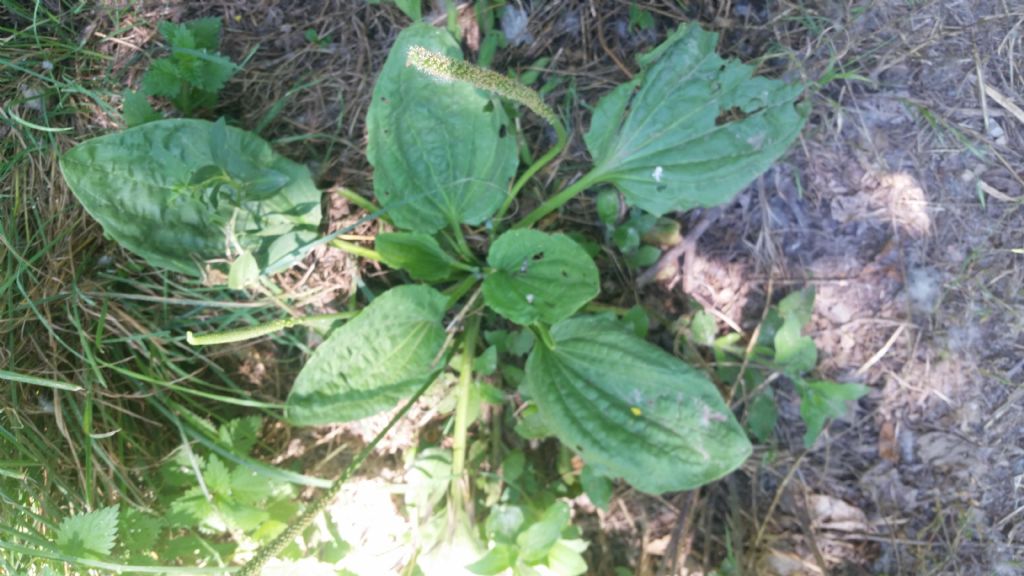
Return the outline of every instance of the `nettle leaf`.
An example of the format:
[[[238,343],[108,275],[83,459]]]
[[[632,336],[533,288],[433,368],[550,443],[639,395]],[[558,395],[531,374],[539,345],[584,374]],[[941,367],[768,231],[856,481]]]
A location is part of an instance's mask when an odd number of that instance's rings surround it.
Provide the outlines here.
[[[464,82],[444,83],[405,64],[410,46],[419,46],[459,59],[463,58],[458,44],[447,31],[419,22],[402,31],[391,50],[376,84],[366,120],[368,136],[367,156],[374,167],[374,193],[397,226],[404,229],[431,233],[460,223],[479,224],[494,214],[505,198],[518,164],[517,148],[503,105]]]
[[[101,223],[106,234],[153,265],[192,275],[201,275],[204,261],[225,256],[225,238],[232,233],[244,249],[251,250],[264,274],[279,271],[295,262],[297,249],[318,237],[321,194],[312,181],[308,169],[274,153],[267,142],[247,131],[223,126],[223,138],[217,147],[211,145],[216,124],[207,121],[190,119],[175,119],[152,122],[124,131],[88,140],[70,150],[61,158],[60,167],[69,186],[91,216]],[[194,175],[213,176],[209,166],[217,165],[212,148],[218,148],[215,154],[236,160],[235,164],[250,171],[230,175],[242,188],[268,170],[287,176],[287,181],[277,192],[258,201],[212,201],[220,194],[238,196],[238,191],[229,186],[198,185],[193,182]],[[263,235],[265,230],[279,231],[277,235]]]
[[[165,524],[163,518],[156,516],[151,516],[133,508],[126,508],[121,511],[120,520],[121,547],[132,556],[149,554],[156,543],[158,537]]]
[[[715,53],[718,34],[705,31],[696,24],[685,24],[651,52],[637,58],[643,72],[633,81],[618,87],[598,102],[585,141],[594,161],[593,181],[615,183],[630,203],[658,216],[670,211],[724,204],[785,152],[802,128],[807,116],[806,108],[794,105],[804,87],[753,75],[755,68],[734,60],[724,60]]]
[[[375,247],[385,264],[393,268],[406,270],[412,278],[428,282],[438,282],[449,278],[453,271],[452,264],[455,260],[441,248],[436,239],[428,234],[420,233],[387,233],[376,236]]]
[[[218,437],[222,444],[237,454],[246,455],[250,453],[260,437],[263,422],[262,417],[254,415],[232,419],[218,428]]]
[[[495,311],[515,323],[526,325],[539,321],[552,324],[569,317],[600,292],[599,273],[591,257],[570,238],[562,234],[547,234],[539,231],[526,229],[506,232],[493,243],[488,254],[488,264],[495,269],[484,279],[482,290],[485,302]]]
[[[123,118],[126,126],[130,128],[161,119],[162,115],[154,110],[148,101],[145,95],[141,92],[126,91],[123,96]]]
[[[618,321],[592,316],[572,318],[555,325],[551,330],[554,349],[539,341],[527,361],[525,386],[546,422],[558,438],[581,454],[588,465],[605,476],[623,478],[640,491],[654,494],[695,488],[722,477],[737,468],[751,454],[751,444],[712,383],[704,375],[654,345],[636,337]]]
[[[117,534],[119,505],[115,505],[90,512],[64,518],[58,527],[56,541],[57,547],[64,553],[71,556],[104,557],[109,555],[114,545]]]
[[[220,46],[221,29],[222,25],[220,18],[214,17],[207,17],[186,22],[185,25],[189,30],[193,36],[196,48],[212,51],[218,50]]]
[[[334,331],[316,350],[298,376],[286,402],[285,419],[296,425],[315,425],[350,421],[369,416],[394,406],[399,400],[415,391],[432,374],[435,359],[446,339],[442,319],[446,310],[447,298],[430,287],[409,285],[394,288],[379,296],[354,319]]]

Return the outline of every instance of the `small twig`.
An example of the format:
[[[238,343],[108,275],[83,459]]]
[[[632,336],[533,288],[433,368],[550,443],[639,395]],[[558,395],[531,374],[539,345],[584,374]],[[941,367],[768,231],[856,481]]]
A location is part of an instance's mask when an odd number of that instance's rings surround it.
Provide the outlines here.
[[[705,212],[693,229],[688,232],[681,242],[664,253],[656,264],[639,276],[636,281],[637,286],[641,288],[652,282],[664,268],[678,261],[680,257],[685,257],[682,272],[684,293],[691,294],[691,287],[690,274],[692,263],[695,258],[697,242],[710,226],[722,213],[721,208],[715,208]]]
[[[681,563],[685,564],[686,558],[689,554],[690,544],[681,547],[683,537],[689,533],[695,512],[697,508],[696,504],[701,490],[697,489],[683,495],[681,508],[678,513],[678,519],[671,536],[666,552],[671,554],[671,567],[668,573],[673,575],[678,573],[678,567]],[[659,576],[665,573],[665,568],[669,563],[663,562],[659,570]]]

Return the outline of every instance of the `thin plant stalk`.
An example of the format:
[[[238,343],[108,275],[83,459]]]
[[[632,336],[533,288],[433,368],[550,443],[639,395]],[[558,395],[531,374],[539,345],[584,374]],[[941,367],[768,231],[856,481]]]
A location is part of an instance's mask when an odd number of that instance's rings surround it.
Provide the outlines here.
[[[193,346],[201,346],[234,343],[257,338],[285,329],[301,325],[306,325],[324,322],[349,319],[357,315],[359,311],[347,311],[339,313],[312,315],[286,318],[263,324],[218,332],[205,334],[195,334],[191,331],[187,331],[186,336],[187,343]]]
[[[549,214],[557,210],[578,195],[599,181],[599,177],[593,172],[589,172],[572,184],[557,194],[549,198],[513,226],[514,229],[529,228]]]
[[[473,368],[473,363],[480,326],[480,315],[474,315],[471,310],[466,326],[463,343],[463,351],[461,360],[460,373],[456,391],[456,408],[454,418],[452,468],[451,498],[453,509],[461,510],[466,500],[467,485],[464,480],[468,428],[470,424],[468,420],[472,384]]]
[[[375,261],[382,262],[382,257],[379,252],[354,243],[348,242],[339,238],[336,238],[330,241],[330,245],[343,251],[350,254]]]

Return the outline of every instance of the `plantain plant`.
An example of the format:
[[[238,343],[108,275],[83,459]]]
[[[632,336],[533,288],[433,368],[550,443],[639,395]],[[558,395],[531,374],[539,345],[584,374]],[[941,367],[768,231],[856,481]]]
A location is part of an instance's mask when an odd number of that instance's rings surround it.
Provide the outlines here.
[[[491,380],[501,391],[497,401],[526,403],[520,423],[534,437],[553,436],[584,461],[583,488],[606,493],[612,478],[651,494],[694,489],[731,473],[751,454],[751,442],[713,383],[703,373],[641,337],[629,318],[598,312],[602,278],[593,257],[570,235],[536,226],[573,198],[602,186],[617,189],[638,219],[727,202],[790,147],[807,117],[798,100],[804,87],[754,75],[753,67],[716,55],[717,35],[684,23],[659,46],[638,58],[640,73],[599,100],[584,139],[593,162],[588,172],[520,218],[507,217],[530,179],[561,152],[568,138],[560,117],[537,94],[506,76],[465,63],[457,41],[445,30],[417,22],[399,34],[376,83],[367,117],[368,157],[374,168],[373,193],[396,232],[378,235],[374,249],[309,235],[320,216],[306,170],[276,156],[256,136],[219,124],[193,120],[161,120],[85,143],[67,153],[61,165],[74,193],[114,238],[155,265],[197,274],[237,238],[232,274],[251,280],[274,273],[325,241],[401,271],[408,282],[383,292],[347,322],[331,331],[299,372],[286,402],[284,418],[296,427],[355,421],[417,399],[450,364],[456,376],[448,502],[456,517],[468,514],[467,440],[481,366],[497,362]],[[558,538],[568,512],[552,504],[548,529],[529,529],[497,541],[471,568],[488,575],[510,568],[521,575],[553,562],[576,567],[581,547]],[[526,107],[554,127],[557,144],[532,164],[521,169],[509,101]],[[355,468],[350,469],[240,572],[253,575],[320,513]],[[197,345],[238,340],[266,330],[188,336]],[[509,351],[512,333],[525,364]]]

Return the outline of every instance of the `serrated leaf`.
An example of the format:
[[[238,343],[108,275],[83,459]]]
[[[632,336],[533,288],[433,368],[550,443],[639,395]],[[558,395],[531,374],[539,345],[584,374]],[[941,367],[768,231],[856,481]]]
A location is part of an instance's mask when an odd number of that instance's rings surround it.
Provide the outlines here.
[[[687,22],[650,53],[637,57],[643,72],[632,82],[619,86],[598,102],[585,141],[594,161],[593,183],[608,182],[617,185],[630,204],[656,215],[725,203],[782,155],[799,133],[807,117],[806,109],[794,106],[804,87],[753,75],[754,68],[734,60],[724,60],[715,53],[718,35]]]
[[[796,380],[796,388],[801,398],[800,413],[807,427],[804,439],[805,448],[810,449],[824,428],[827,419],[843,417],[847,412],[848,403],[856,400],[867,394],[871,390],[867,386],[850,383],[844,384],[828,381],[804,381]]]
[[[123,106],[122,117],[127,127],[130,128],[161,119],[161,114],[155,111],[150,104],[143,92],[126,91],[123,97]]]
[[[210,93],[216,93],[221,90],[230,78],[234,75],[238,68],[230,59],[221,55],[207,52],[202,52],[193,56],[196,60],[187,77],[190,82],[198,89]]]
[[[211,454],[207,463],[203,470],[203,478],[208,490],[213,494],[227,498],[231,496],[231,476],[229,470],[225,465],[215,454]]]
[[[295,250],[318,237],[321,194],[312,181],[308,169],[274,153],[267,142],[246,131],[226,126],[223,153],[261,169],[269,168],[289,176],[289,184],[267,200],[244,202],[240,211],[225,202],[213,209],[201,191],[192,189],[191,180],[199,170],[214,163],[209,144],[213,123],[201,120],[177,119],[151,122],[138,127],[85,141],[66,153],[59,162],[66,181],[87,212],[102,225],[105,233],[129,250],[145,258],[152,265],[198,276],[203,273],[203,261],[224,257],[225,235],[229,226],[243,249],[252,250],[264,274],[279,271],[293,262]],[[289,225],[287,234],[263,236],[258,233],[282,223]]]
[[[231,497],[240,504],[253,505],[258,504],[273,495],[275,487],[274,482],[257,472],[241,466],[237,466],[230,472]]]
[[[546,510],[538,521],[532,524],[524,531],[517,536],[516,542],[519,547],[519,558],[528,563],[536,563],[545,559],[554,544],[560,539],[562,530],[569,524],[570,516],[569,506],[564,501],[557,501]]]
[[[441,321],[447,306],[447,298],[430,287],[408,285],[394,288],[381,295],[355,318],[333,332],[316,350],[298,376],[286,403],[285,418],[294,425],[314,425],[350,421],[369,416],[394,406],[399,400],[415,391],[434,370],[434,362],[445,340],[445,331]]]
[[[471,573],[483,576],[492,576],[500,573],[510,567],[514,563],[516,555],[513,548],[504,544],[499,544],[491,549],[482,557],[465,568]]]
[[[436,239],[428,234],[411,232],[405,233],[389,233],[379,234],[375,240],[375,247],[385,264],[393,268],[406,270],[412,278],[428,282],[438,282],[449,278],[453,271],[452,264],[455,260],[441,248]]]
[[[515,323],[526,325],[539,321],[552,324],[569,317],[597,295],[600,290],[598,270],[593,261],[579,245],[565,235],[545,233],[527,229],[505,232],[493,243],[488,254],[488,263],[494,270],[485,278],[482,289],[485,303],[495,311]]]
[[[260,416],[247,416],[230,420],[218,428],[218,437],[222,444],[238,454],[247,455],[251,452],[259,437],[262,428],[263,420]]]
[[[220,18],[214,17],[208,17],[189,21],[184,24],[194,37],[195,44],[195,48],[202,50],[215,51],[219,50],[222,24]]]
[[[142,84],[142,90],[144,94],[169,98],[175,98],[180,94],[184,86],[183,80],[179,75],[179,69],[170,58],[161,58],[152,62],[143,77]]]
[[[205,523],[216,514],[213,504],[209,502],[199,486],[194,486],[170,503],[168,521],[172,526],[190,527]]]
[[[462,223],[479,224],[494,214],[506,197],[518,164],[516,144],[503,106],[465,82],[443,83],[405,64],[410,46],[420,46],[458,59],[462,57],[458,44],[446,31],[424,23],[416,23],[401,32],[391,50],[375,86],[366,121],[368,135],[367,156],[374,169],[374,193],[398,228],[430,233]]]
[[[133,508],[126,508],[121,512],[119,528],[121,547],[131,555],[145,555],[151,552],[164,525],[164,521],[161,517],[151,516]]]
[[[594,316],[569,319],[552,327],[553,350],[540,341],[526,362],[526,389],[555,435],[582,455],[585,461],[614,477],[622,477],[640,491],[654,494],[695,488],[722,477],[737,468],[752,452],[749,441],[713,384],[704,375],[659,348],[636,337],[616,321]]]
[[[595,506],[603,510],[607,510],[613,493],[614,487],[612,481],[605,476],[600,474],[590,465],[585,465],[580,474],[580,482],[584,491]]]
[[[64,554],[71,556],[104,557],[109,555],[115,543],[117,535],[119,505],[115,505],[90,512],[64,518],[57,528],[56,545]]]

